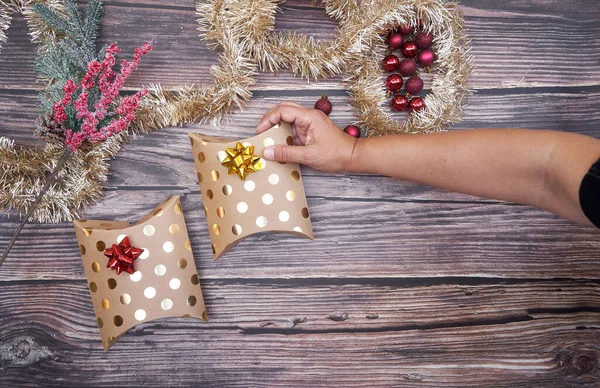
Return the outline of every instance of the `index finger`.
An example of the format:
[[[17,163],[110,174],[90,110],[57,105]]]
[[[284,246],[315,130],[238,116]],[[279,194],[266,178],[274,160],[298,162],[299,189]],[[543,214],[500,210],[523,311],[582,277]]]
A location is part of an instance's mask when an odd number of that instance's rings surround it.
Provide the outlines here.
[[[256,133],[261,133],[267,130],[273,126],[277,124],[282,120],[290,123],[294,123],[298,120],[301,120],[305,118],[305,112],[306,108],[299,106],[289,105],[285,105],[279,104],[274,108],[266,113],[261,119],[259,123],[256,128]]]
[[[262,115],[261,120],[270,113],[280,106],[286,105],[293,106],[300,108],[303,108],[303,106],[299,104],[289,101],[280,101],[279,103],[273,106]]]

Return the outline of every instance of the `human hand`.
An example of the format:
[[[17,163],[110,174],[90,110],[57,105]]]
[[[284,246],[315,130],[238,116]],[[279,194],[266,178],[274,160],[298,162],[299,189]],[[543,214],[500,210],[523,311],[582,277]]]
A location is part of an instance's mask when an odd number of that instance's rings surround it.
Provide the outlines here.
[[[293,162],[305,164],[322,171],[349,171],[357,139],[345,133],[327,116],[319,110],[308,108],[292,102],[281,102],[266,113],[256,128],[256,133],[262,133],[283,120],[291,124],[295,144],[300,146],[277,145],[265,148],[263,155],[265,159],[283,162]]]

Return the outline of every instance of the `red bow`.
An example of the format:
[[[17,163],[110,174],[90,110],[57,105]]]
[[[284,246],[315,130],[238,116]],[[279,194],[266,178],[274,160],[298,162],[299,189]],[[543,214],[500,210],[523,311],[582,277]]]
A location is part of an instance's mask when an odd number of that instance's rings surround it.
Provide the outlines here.
[[[131,246],[129,238],[127,236],[118,244],[113,244],[112,247],[105,250],[104,255],[109,258],[109,260],[106,267],[117,271],[117,275],[124,271],[133,274],[135,270],[133,262],[143,253],[144,249],[136,248]]]

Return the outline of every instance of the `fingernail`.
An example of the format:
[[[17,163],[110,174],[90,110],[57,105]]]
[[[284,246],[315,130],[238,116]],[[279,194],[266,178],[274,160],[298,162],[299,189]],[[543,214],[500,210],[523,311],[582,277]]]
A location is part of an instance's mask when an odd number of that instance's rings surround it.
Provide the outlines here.
[[[274,147],[268,147],[264,149],[263,154],[264,158],[268,160],[273,160],[274,158]]]

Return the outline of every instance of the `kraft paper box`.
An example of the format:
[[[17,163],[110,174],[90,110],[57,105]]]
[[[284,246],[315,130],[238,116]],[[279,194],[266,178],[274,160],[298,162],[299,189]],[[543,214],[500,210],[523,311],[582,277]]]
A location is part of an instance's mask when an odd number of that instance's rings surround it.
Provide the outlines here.
[[[206,310],[179,197],[174,196],[158,206],[138,222],[134,224],[116,221],[90,220],[76,220],[74,224],[84,267],[102,341],[103,346],[107,351],[114,342],[129,329],[140,323],[164,317],[192,317],[207,320]],[[128,269],[128,261],[132,257],[137,257],[133,261],[133,269]],[[123,264],[122,272],[118,275],[116,268]],[[117,258],[120,253],[121,261],[112,258]],[[112,263],[114,268],[106,267]]]
[[[225,139],[193,133],[189,134],[202,195],[215,260],[231,249],[242,240],[254,234],[264,232],[285,232],[313,240],[313,231],[298,163],[280,163],[273,161],[267,161],[262,158],[264,148],[278,144],[294,145],[290,123],[282,122],[267,131],[251,138],[240,140]]]

